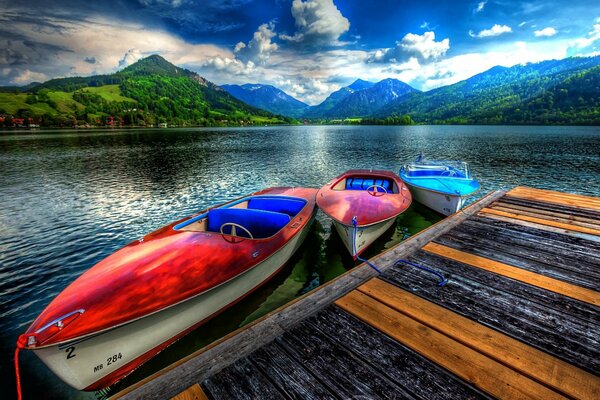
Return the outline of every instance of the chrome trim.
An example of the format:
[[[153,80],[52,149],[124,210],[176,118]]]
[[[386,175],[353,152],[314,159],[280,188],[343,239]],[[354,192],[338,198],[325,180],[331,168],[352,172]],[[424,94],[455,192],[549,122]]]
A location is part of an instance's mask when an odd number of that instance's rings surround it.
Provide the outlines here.
[[[62,316],[48,323],[41,328],[34,332],[34,334],[38,334],[42,332],[52,326],[55,325],[60,328],[62,328],[63,327],[62,320],[71,316],[77,313],[82,314],[86,311],[83,309],[78,309]]]

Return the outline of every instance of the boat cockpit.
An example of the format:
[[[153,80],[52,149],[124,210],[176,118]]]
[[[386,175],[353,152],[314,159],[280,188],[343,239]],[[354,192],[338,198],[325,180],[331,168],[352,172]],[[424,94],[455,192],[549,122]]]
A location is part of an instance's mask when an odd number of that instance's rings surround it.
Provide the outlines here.
[[[306,200],[294,197],[280,196],[254,196],[249,198],[242,199],[191,218],[174,226],[173,229],[178,230],[198,232],[212,232],[230,236],[254,239],[263,239],[273,236],[289,223],[306,205]]]

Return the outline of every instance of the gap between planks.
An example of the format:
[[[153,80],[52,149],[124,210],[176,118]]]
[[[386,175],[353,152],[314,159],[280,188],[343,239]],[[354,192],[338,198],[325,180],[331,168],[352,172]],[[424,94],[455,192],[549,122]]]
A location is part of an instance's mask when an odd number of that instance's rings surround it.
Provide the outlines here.
[[[427,252],[472,266],[551,291],[600,307],[600,292],[585,288],[519,268],[490,259],[454,249],[450,247],[434,243],[429,243],[422,248]]]
[[[546,399],[566,396],[578,399],[594,399],[600,397],[600,378],[521,342],[421,298],[379,279],[372,279],[347,296],[337,301],[337,305],[459,376],[492,395],[501,398],[525,397]]]

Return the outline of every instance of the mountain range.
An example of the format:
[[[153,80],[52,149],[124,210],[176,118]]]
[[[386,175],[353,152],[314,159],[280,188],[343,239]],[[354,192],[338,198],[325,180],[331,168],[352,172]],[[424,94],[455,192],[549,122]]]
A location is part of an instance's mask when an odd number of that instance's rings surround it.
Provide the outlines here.
[[[114,74],[85,77],[62,78],[20,87],[0,87],[0,125],[14,126],[27,120],[47,126],[100,125],[151,125],[162,123],[180,125],[244,125],[294,123],[299,119],[310,122],[383,123],[466,124],[587,124],[600,125],[600,57],[576,57],[508,67],[496,67],[458,83],[423,92],[395,79],[373,82],[357,79],[351,84],[332,93],[319,105],[309,106],[271,85],[253,84],[217,86],[194,72],[175,66],[158,55],[152,55]]]
[[[322,103],[306,108],[302,114],[293,116],[311,120],[327,120],[360,118],[383,119],[392,116],[410,116],[416,123],[444,124],[448,123],[481,124],[600,124],[600,56],[590,57],[574,57],[561,60],[552,60],[509,67],[494,67],[487,71],[460,82],[425,92],[421,92],[398,80],[386,79],[376,83],[359,80],[330,94]],[[258,107],[250,96],[243,100]]]

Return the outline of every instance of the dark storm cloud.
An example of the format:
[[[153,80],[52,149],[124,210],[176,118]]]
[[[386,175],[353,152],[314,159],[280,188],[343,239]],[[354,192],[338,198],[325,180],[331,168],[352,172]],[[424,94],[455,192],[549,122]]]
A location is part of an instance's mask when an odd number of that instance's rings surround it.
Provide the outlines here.
[[[84,60],[86,63],[92,64],[96,64],[97,61],[95,57],[85,57]]]

